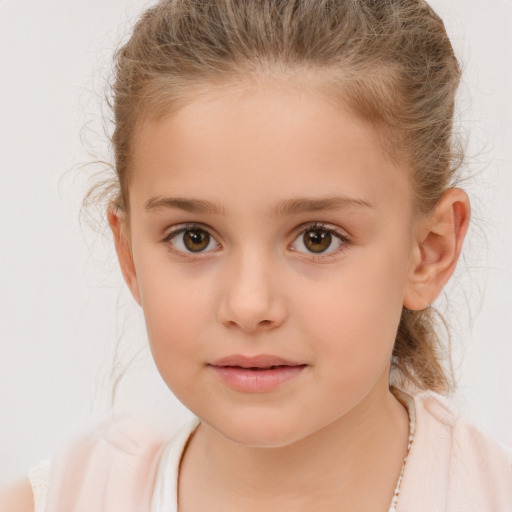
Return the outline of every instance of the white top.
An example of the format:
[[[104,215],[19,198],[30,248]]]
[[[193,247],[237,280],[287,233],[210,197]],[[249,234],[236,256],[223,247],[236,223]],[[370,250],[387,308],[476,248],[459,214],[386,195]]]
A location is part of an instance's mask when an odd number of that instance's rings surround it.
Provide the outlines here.
[[[150,512],[177,512],[178,484],[179,466],[186,443],[191,435],[200,423],[199,419],[195,418],[183,426],[175,435],[166,447],[159,465],[152,499]]]
[[[48,460],[43,460],[29,471],[28,476],[32,487],[35,507],[33,512],[44,512],[46,504],[46,500],[48,492],[49,481],[51,466],[51,462]]]

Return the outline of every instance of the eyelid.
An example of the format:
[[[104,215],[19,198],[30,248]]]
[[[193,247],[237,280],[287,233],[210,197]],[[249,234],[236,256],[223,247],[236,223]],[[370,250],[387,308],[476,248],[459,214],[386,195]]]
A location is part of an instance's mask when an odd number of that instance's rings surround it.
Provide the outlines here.
[[[341,246],[337,249],[330,252],[319,253],[299,251],[295,249],[291,248],[294,253],[300,254],[300,257],[316,260],[326,260],[337,256],[341,253],[347,250],[348,246],[351,242],[350,238],[346,233],[341,231],[339,227],[323,222],[313,221],[301,225],[295,233],[292,244],[301,236],[308,231],[317,230],[328,232],[340,240]]]
[[[177,248],[172,244],[171,240],[178,235],[187,231],[201,231],[206,232],[217,245],[218,248],[222,247],[218,240],[216,235],[212,234],[213,229],[206,225],[199,223],[190,222],[173,226],[172,229],[165,234],[162,241],[166,246],[169,251],[182,257],[190,259],[203,258],[213,252],[213,250],[193,252],[194,251],[184,251]]]

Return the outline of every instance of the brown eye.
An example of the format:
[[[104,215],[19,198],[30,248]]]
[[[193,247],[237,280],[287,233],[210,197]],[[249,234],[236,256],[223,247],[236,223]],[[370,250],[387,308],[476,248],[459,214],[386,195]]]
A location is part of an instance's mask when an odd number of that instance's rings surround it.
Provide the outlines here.
[[[220,247],[216,240],[211,236],[209,232],[200,227],[190,226],[175,231],[171,233],[164,239],[164,243],[169,244],[174,252],[189,254],[192,253],[205,253]]]
[[[210,240],[210,236],[207,232],[200,230],[190,230],[184,232],[183,242],[185,246],[189,251],[194,252],[199,252],[204,250],[209,244]]]
[[[323,230],[315,229],[306,231],[303,236],[303,242],[305,247],[310,251],[314,253],[321,253],[326,251],[330,246],[332,242],[332,235],[330,232]]]
[[[301,252],[307,254],[320,256],[338,252],[343,249],[350,242],[347,238],[332,228],[319,224],[312,224],[303,230],[295,240],[291,246],[292,251]]]

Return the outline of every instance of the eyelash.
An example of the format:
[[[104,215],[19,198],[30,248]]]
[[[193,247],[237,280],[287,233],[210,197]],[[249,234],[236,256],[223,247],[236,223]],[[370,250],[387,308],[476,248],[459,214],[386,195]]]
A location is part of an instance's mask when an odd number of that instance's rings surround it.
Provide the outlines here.
[[[312,252],[300,252],[294,249],[294,252],[306,255],[305,258],[315,261],[326,261],[337,256],[345,251],[350,244],[350,239],[335,228],[320,222],[312,222],[300,226],[299,231],[294,238],[294,242],[301,237],[303,237],[306,232],[313,231],[321,231],[332,235],[334,244],[334,239],[337,239],[341,245],[340,247],[329,252],[318,253],[316,254]]]
[[[217,240],[210,233],[209,229],[202,225],[198,224],[190,223],[173,230],[166,235],[162,241],[166,246],[168,250],[172,253],[185,258],[192,259],[204,258],[204,256],[200,256],[206,254],[211,251],[204,252],[204,251],[195,253],[193,252],[188,252],[176,249],[172,243],[172,239],[182,233],[189,231],[198,231],[206,233],[214,240]]]
[[[298,233],[294,237],[294,242],[308,231],[322,231],[331,235],[338,240],[342,244],[339,248],[327,253],[320,253],[316,254],[312,252],[304,252],[293,250],[296,253],[303,254],[307,254],[306,258],[313,261],[326,260],[335,256],[345,251],[350,243],[350,239],[346,235],[342,234],[334,228],[320,222],[313,222],[300,226]],[[204,258],[204,254],[208,254],[210,251],[187,252],[175,248],[172,243],[172,239],[182,233],[189,231],[198,231],[206,233],[218,244],[208,228],[200,224],[190,223],[173,230],[166,235],[162,241],[167,246],[168,250],[172,253],[188,259],[197,259]]]

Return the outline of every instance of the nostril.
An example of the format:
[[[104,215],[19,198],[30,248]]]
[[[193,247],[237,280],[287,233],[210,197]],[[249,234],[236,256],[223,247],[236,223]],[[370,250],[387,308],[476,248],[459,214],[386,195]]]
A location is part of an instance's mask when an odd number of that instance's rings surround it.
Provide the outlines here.
[[[233,320],[230,320],[227,325],[231,327],[243,327],[243,328],[248,330],[252,330],[264,327],[272,327],[275,323],[271,320],[262,320],[252,325],[252,326],[243,324]]]

